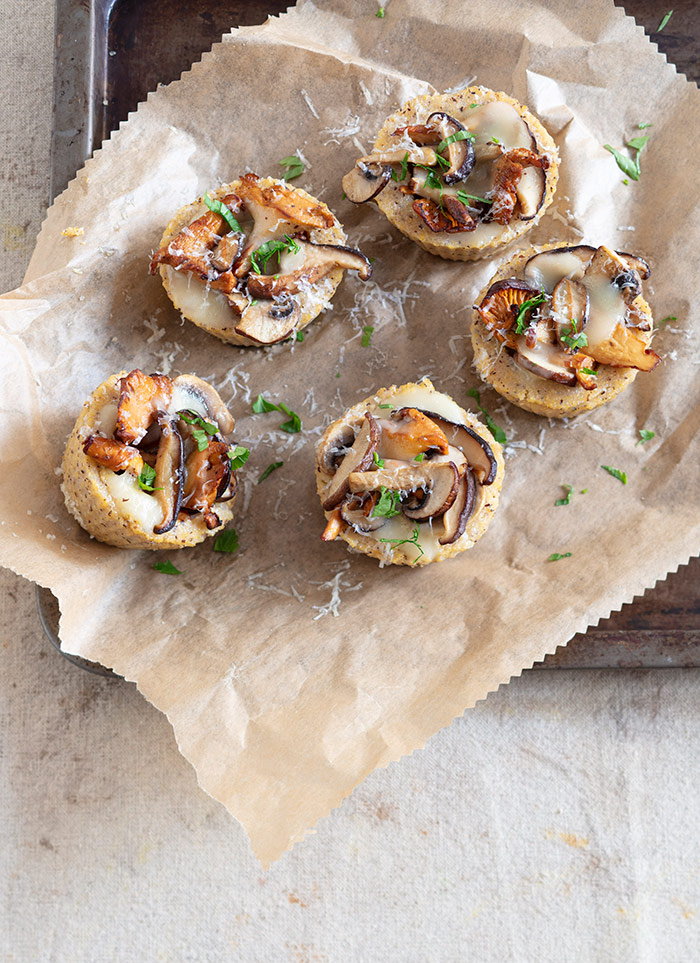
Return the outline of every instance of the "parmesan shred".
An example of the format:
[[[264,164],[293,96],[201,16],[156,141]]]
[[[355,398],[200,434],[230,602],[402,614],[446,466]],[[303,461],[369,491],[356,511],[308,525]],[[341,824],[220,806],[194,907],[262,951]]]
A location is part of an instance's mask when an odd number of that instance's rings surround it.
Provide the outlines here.
[[[476,79],[476,75],[466,78],[450,88],[447,88],[442,92],[446,94],[451,94],[456,93],[466,88],[471,86],[477,78]]]
[[[342,125],[335,127],[324,128],[322,134],[328,135],[326,140],[324,140],[324,146],[333,143],[338,144],[341,140],[358,134],[360,130],[360,120],[359,116],[349,112],[346,121]]]
[[[317,119],[319,119],[319,115],[310,98],[307,91],[301,87],[300,92],[306,104],[313,116]]]
[[[332,596],[326,605],[311,605],[317,613],[312,619],[316,621],[329,614],[338,617],[341,600],[341,590],[354,591],[361,589],[363,583],[350,584],[343,577],[350,567],[350,562],[346,561],[338,564],[336,573],[330,580],[320,583],[312,582],[308,584],[317,585],[320,590],[330,590]]]

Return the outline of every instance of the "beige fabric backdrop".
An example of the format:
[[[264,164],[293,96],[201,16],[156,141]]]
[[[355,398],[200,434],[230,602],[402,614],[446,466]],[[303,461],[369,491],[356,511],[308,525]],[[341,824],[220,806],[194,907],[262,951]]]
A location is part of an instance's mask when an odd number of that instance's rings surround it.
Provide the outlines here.
[[[0,571],[3,666],[0,675],[0,845],[3,886],[0,945],[7,960],[406,960],[462,960],[499,961],[551,960],[684,961],[697,956],[699,928],[697,793],[700,781],[694,748],[700,717],[695,694],[700,672],[528,673],[433,739],[426,750],[373,776],[303,844],[264,875],[250,855],[242,830],[197,789],[191,769],[177,753],[167,722],[129,686],[96,680],[63,663],[41,638],[29,584]],[[2,289],[19,283],[47,199],[52,4],[36,2],[30,22],[24,4],[6,4],[0,46],[2,225]]]

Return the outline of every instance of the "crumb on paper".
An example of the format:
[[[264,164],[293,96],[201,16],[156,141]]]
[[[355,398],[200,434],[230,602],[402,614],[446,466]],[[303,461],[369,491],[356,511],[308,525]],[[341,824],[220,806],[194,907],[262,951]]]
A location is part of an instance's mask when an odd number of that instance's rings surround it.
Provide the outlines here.
[[[66,237],[76,237],[80,236],[84,234],[84,227],[77,227],[69,226],[62,230],[61,234]]]

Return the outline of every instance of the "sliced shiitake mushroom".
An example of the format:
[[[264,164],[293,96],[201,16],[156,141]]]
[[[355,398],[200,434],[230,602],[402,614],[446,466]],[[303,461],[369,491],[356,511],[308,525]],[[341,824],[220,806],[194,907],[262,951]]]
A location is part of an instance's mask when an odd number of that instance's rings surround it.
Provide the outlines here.
[[[530,167],[536,167],[546,171],[549,167],[549,161],[546,156],[537,154],[525,148],[518,148],[505,152],[496,162],[494,173],[493,203],[490,210],[490,218],[500,224],[505,225],[509,224],[513,216],[516,204],[521,200],[518,189],[524,170]],[[533,180],[528,184],[527,201],[528,210],[533,204],[538,181]]]
[[[450,166],[443,176],[445,183],[449,185],[464,181],[473,169],[475,161],[473,137],[462,124],[449,114],[439,111],[431,114],[427,119],[427,126],[435,126],[444,141],[460,132],[468,136],[458,140],[448,143],[447,150]]]
[[[449,508],[456,496],[460,473],[452,462],[432,462],[427,460],[420,463],[380,468],[373,471],[355,471],[349,475],[349,490],[353,493],[379,491],[383,488],[404,493],[422,492],[423,496],[415,508],[402,504],[402,511],[409,517],[419,521],[441,514]]]
[[[388,164],[401,164],[405,162],[411,164],[421,164],[432,168],[437,162],[437,156],[435,151],[428,147],[408,147],[374,152],[370,155],[358,159],[355,165]]]
[[[544,169],[537,167],[528,167],[523,170],[515,189],[519,205],[519,214],[520,220],[530,220],[534,218],[542,207],[546,194],[546,175]]]
[[[359,421],[356,426],[346,423],[338,423],[327,438],[325,445],[319,451],[317,457],[317,469],[328,474],[334,474],[347,451],[351,448],[360,425]]]
[[[378,499],[377,493],[349,495],[340,506],[342,519],[356,531],[363,534],[375,531],[383,526],[387,520],[385,516],[373,516],[372,512]]]
[[[377,448],[380,438],[380,430],[375,419],[367,412],[351,448],[347,452],[338,466],[336,473],[330,481],[323,497],[322,504],[325,511],[329,511],[337,506],[349,491],[349,476],[354,472],[364,472],[372,463],[373,455]]]
[[[525,343],[520,342],[515,355],[516,362],[524,369],[542,378],[566,385],[572,385],[576,383],[576,374],[568,367],[566,355],[562,353],[560,349],[547,350],[547,346],[539,345],[533,349]]]
[[[589,308],[589,300],[588,291],[582,282],[564,278],[555,286],[552,296],[551,306],[557,337],[564,350],[570,353],[576,349],[571,347],[563,338],[567,335],[571,335],[575,323],[576,333],[580,333],[588,322]]]
[[[460,479],[457,493],[453,503],[443,516],[443,533],[438,540],[441,545],[451,544],[464,534],[466,524],[474,509],[476,498],[476,486],[473,473],[468,467]]]
[[[537,296],[540,292],[528,283],[516,278],[507,278],[491,285],[480,305],[476,306],[476,311],[483,322],[494,334],[499,341],[504,342],[510,347],[517,347],[511,330],[523,303]],[[533,314],[529,311],[528,318]]]
[[[173,391],[181,388],[201,402],[205,409],[210,420],[217,425],[220,432],[225,435],[230,434],[234,427],[234,420],[218,393],[212,386],[195,375],[189,374],[182,374],[173,379]]]
[[[161,411],[159,419],[162,435],[156,459],[154,488],[162,513],[161,523],[154,528],[154,534],[159,535],[164,534],[171,530],[176,523],[181,506],[183,487],[183,440],[177,429],[175,420]]]
[[[337,268],[357,271],[361,280],[368,280],[372,274],[372,266],[368,258],[357,249],[340,245],[320,244],[299,240],[295,242],[297,249],[293,259],[293,264],[301,260],[301,266],[286,274],[284,256],[280,261],[280,273],[273,275],[251,273],[247,280],[247,291],[252,298],[271,298],[294,294],[315,283]]]
[[[588,245],[577,245],[551,249],[532,256],[526,263],[523,272],[526,279],[530,281],[539,289],[544,287],[546,291],[551,291],[559,279],[565,276],[577,280],[582,277],[596,249]]]
[[[219,517],[212,511],[216,498],[228,488],[231,472],[228,445],[211,437],[206,448],[201,451],[196,447],[189,455],[185,463],[185,478],[180,509],[188,513],[199,513],[203,514],[207,528],[216,528],[220,523]]]
[[[497,463],[490,445],[476,432],[465,425],[453,422],[431,411],[422,412],[429,418],[442,430],[450,445],[460,449],[463,453],[481,485],[491,485],[495,479],[497,470]]]
[[[241,319],[234,329],[236,333],[258,343],[267,345],[277,343],[286,339],[294,332],[301,316],[301,308],[298,301],[289,295],[277,300],[260,300],[256,303],[249,302],[242,315]]]
[[[357,163],[355,167],[342,178],[342,187],[347,199],[356,204],[364,203],[374,198],[381,192],[391,179],[391,166],[387,164],[365,164]]]

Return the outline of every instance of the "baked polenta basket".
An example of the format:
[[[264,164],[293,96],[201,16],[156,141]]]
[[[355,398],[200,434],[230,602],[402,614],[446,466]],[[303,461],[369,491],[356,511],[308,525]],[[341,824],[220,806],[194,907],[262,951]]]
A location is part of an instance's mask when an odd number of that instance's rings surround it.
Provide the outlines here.
[[[348,199],[356,203],[374,200],[384,215],[402,233],[432,253],[448,259],[469,261],[493,254],[535,226],[553,199],[558,177],[558,154],[554,141],[542,124],[526,107],[504,93],[474,85],[454,93],[422,95],[410,101],[388,118],[378,135],[371,154],[357,159],[354,167],[343,179],[343,189]]]
[[[649,277],[650,267],[643,258],[601,246],[578,245],[566,247],[553,244],[524,250],[503,264],[477,299],[471,331],[475,367],[480,376],[509,401],[525,410],[549,417],[572,417],[611,401],[634,380],[638,371],[652,371],[661,358],[649,347],[653,332],[652,311],[642,295],[642,281]]]
[[[248,174],[209,193],[178,211],[167,226],[151,262],[151,273],[159,271],[168,296],[185,318],[227,343],[250,346],[264,346],[290,339],[320,314],[329,304],[347,268],[355,270],[364,281],[372,275],[371,262],[359,251],[345,246],[346,237],[341,224],[327,206],[300,188],[290,187],[285,181]]]
[[[162,374],[147,375],[137,369],[113,375],[97,388],[84,405],[69,438],[62,462],[63,480],[62,487],[68,509],[87,532],[100,541],[117,547],[147,549],[178,549],[192,546],[221,530],[233,518],[232,507],[237,485],[236,470],[247,458],[247,449],[230,445],[226,437],[233,429],[234,421],[215,389],[194,375],[181,375],[172,379]]]
[[[388,564],[419,566],[446,559],[472,547],[485,532],[497,508],[503,478],[504,462],[501,447],[484,425],[427,381],[385,388],[356,405],[329,426],[318,445],[316,468],[317,488],[327,522],[322,538],[326,541],[341,537],[351,548]]]

